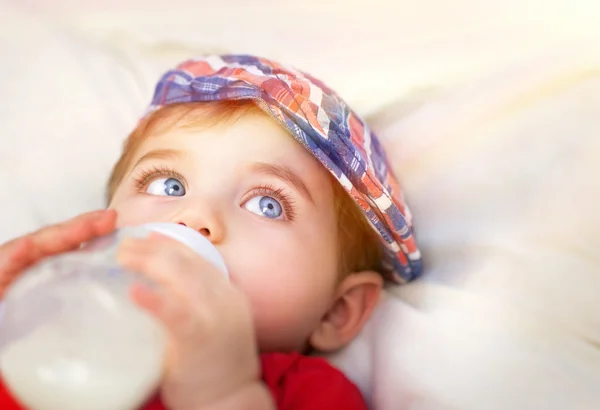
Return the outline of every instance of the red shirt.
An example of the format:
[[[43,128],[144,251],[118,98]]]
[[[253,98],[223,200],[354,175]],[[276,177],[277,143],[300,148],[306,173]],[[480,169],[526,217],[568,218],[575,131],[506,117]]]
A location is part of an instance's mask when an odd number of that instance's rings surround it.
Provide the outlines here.
[[[278,410],[313,410],[320,409],[367,410],[367,407],[357,387],[345,377],[343,373],[331,366],[325,359],[305,356],[295,353],[287,354],[279,353],[261,354],[262,376],[263,380],[270,390]],[[15,401],[0,382],[0,410],[22,410],[25,409]],[[143,410],[167,410],[157,396],[141,409]]]

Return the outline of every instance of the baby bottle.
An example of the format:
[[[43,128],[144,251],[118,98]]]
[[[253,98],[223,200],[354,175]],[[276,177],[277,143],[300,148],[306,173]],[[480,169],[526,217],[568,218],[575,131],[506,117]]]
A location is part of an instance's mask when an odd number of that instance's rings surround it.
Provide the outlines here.
[[[96,240],[77,251],[64,254],[43,261],[28,270],[10,286],[0,307],[0,369],[5,385],[20,402],[31,410],[131,410],[139,408],[155,390],[161,377],[165,350],[165,335],[160,323],[130,301],[129,292],[132,283],[145,279],[120,267],[116,262],[116,251],[121,240],[126,237],[144,237],[155,231],[183,242],[216,266],[227,276],[227,271],[223,260],[210,241],[196,231],[178,224],[159,223],[123,228],[110,235]],[[149,287],[157,285],[146,282]]]

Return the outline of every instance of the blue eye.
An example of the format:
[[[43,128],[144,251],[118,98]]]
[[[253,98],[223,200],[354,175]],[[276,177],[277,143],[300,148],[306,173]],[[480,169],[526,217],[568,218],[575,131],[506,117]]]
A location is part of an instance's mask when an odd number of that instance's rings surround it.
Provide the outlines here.
[[[283,215],[283,211],[282,206],[277,200],[272,197],[268,196],[257,195],[249,200],[244,204],[245,208],[254,213],[258,215],[266,217],[270,219],[280,219]]]
[[[184,196],[186,192],[183,184],[178,180],[174,178],[158,178],[147,186],[146,193],[153,195],[160,196]]]

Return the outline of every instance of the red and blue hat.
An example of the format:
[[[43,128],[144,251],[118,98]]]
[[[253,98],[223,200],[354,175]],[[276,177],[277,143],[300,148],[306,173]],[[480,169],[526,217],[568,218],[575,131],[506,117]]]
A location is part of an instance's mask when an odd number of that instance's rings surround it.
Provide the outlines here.
[[[247,99],[254,100],[259,107],[285,127],[288,132],[329,170],[360,207],[368,220],[381,238],[385,259],[383,263],[388,279],[401,283],[411,280],[420,275],[422,270],[421,255],[416,245],[412,228],[411,214],[380,142],[364,121],[332,90],[320,81],[303,72],[260,57],[248,55],[212,55],[189,60],[164,74],[157,85],[150,108],[151,112],[169,104],[177,103]]]

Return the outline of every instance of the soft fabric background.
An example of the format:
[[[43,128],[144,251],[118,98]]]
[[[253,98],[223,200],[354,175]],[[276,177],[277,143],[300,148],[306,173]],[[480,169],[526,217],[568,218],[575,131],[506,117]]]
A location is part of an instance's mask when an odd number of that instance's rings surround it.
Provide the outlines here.
[[[189,55],[211,52],[249,52],[280,59],[306,69],[335,87],[384,137],[414,213],[427,271],[421,281],[392,290],[359,339],[332,359],[356,381],[378,410],[489,409],[599,409],[600,405],[600,219],[596,210],[600,200],[600,3],[593,1],[458,1],[310,0],[299,2],[266,0],[215,2],[174,0],[153,4],[139,0],[87,1],[0,0],[0,204],[0,241],[103,205],[103,185],[123,139],[148,102],[155,80],[163,70]]]

